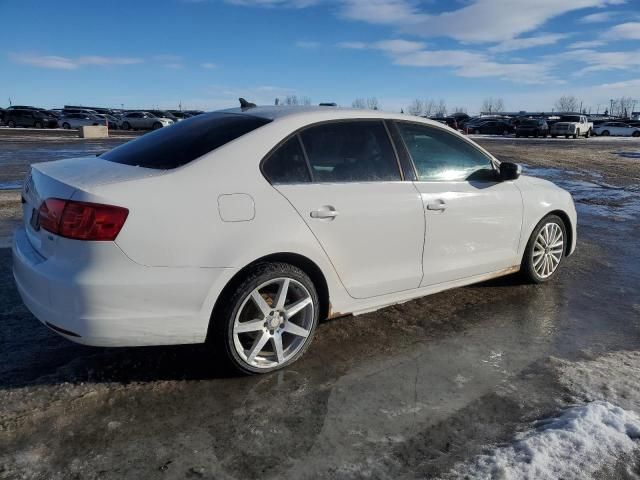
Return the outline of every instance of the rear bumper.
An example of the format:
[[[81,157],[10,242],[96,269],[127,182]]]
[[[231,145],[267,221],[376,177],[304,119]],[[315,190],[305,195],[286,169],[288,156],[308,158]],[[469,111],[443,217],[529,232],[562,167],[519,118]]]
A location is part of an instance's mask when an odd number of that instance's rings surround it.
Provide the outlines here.
[[[75,342],[97,346],[127,346],[196,343],[205,341],[212,305],[210,295],[213,287],[229,278],[232,272],[222,268],[180,268],[148,267],[133,263],[113,242],[78,242],[78,251],[90,243],[92,251],[89,256],[81,252],[76,258],[63,260],[52,257],[45,259],[32,247],[22,227],[15,233],[12,247],[14,276],[17,288],[26,306],[39,320],[57,333]]]

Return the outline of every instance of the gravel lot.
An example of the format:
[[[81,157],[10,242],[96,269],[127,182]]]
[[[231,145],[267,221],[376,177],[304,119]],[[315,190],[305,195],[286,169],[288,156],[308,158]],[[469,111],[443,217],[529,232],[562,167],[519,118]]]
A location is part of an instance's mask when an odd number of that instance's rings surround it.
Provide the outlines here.
[[[106,349],[77,346],[49,332],[23,307],[12,281],[9,233],[19,221],[19,195],[15,189],[31,162],[96,153],[126,140],[1,138],[0,144],[0,252],[0,478],[69,479],[166,479],[459,478],[523,477],[541,457],[531,453],[542,452],[550,458],[544,465],[577,466],[561,473],[564,478],[636,478],[640,477],[639,430],[632,430],[640,410],[640,218],[640,142],[636,139],[595,138],[574,140],[477,138],[478,142],[500,158],[523,163],[529,172],[552,180],[574,193],[579,215],[579,243],[555,282],[541,286],[521,285],[514,276],[446,292],[362,316],[337,319],[321,324],[314,342],[304,359],[285,371],[258,377],[230,377],[210,363],[208,353],[200,346]],[[545,451],[548,431],[585,431],[580,419],[591,422],[594,442],[564,434]],[[516,460],[511,471],[499,463],[514,451]],[[594,420],[592,405],[603,411],[602,420]],[[540,470],[530,478],[555,478]],[[625,426],[610,433],[621,417]],[[538,422],[561,415],[558,422]]]

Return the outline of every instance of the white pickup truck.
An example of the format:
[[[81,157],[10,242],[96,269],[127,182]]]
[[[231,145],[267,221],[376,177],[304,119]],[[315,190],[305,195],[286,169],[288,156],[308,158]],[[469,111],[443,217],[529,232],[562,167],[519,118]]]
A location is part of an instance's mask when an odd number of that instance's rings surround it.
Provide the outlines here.
[[[553,138],[564,135],[566,139],[572,136],[574,139],[580,136],[587,138],[593,133],[593,123],[589,122],[586,116],[582,115],[562,115],[559,120],[551,125],[550,130],[550,134]]]

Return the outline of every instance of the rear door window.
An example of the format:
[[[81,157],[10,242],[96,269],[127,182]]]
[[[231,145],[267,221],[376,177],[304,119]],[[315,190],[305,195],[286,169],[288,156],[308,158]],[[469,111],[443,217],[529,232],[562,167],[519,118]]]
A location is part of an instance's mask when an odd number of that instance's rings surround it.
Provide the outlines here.
[[[101,159],[123,164],[158,169],[173,169],[186,164],[270,122],[269,119],[240,114],[212,112],[185,120],[165,128],[159,129],[113,149],[101,155]]]
[[[394,181],[401,180],[400,171],[396,157],[383,121],[377,121],[358,120],[354,121],[334,122],[313,126],[301,132],[300,136],[304,145],[315,182],[353,182]]]

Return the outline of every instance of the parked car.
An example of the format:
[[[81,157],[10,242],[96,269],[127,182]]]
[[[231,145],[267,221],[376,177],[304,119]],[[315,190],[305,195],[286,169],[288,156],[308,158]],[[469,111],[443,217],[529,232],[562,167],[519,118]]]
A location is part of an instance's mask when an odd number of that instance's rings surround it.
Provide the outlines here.
[[[174,123],[172,120],[165,118],[159,118],[148,112],[128,112],[121,117],[120,128],[125,130],[150,129],[156,129],[172,125]]]
[[[173,116],[177,118],[178,121],[193,117],[191,116],[194,116],[186,112],[177,110],[170,110],[169,112],[173,114]]]
[[[175,123],[180,120],[175,116],[171,112],[163,110],[147,110],[148,113],[150,113],[159,118],[165,118],[171,120]]]
[[[78,129],[83,126],[92,126],[105,125],[105,120],[96,114],[78,113],[70,113],[62,116],[58,121],[60,126],[65,129]]]
[[[627,136],[640,137],[640,126],[636,126],[630,125],[626,123],[620,122],[606,122],[601,124],[597,125],[593,128],[593,133],[597,135],[604,136]]]
[[[345,110],[316,107],[260,107],[207,113],[145,135],[99,155],[33,164],[22,193],[24,226],[15,233],[13,247],[15,281],[25,304],[45,325],[66,338],[83,344],[109,346],[157,345],[204,342],[243,373],[269,372],[293,363],[307,350],[320,318],[363,313],[447,289],[491,279],[520,270],[529,281],[539,283],[551,280],[576,244],[576,211],[570,194],[547,181],[521,175],[519,165],[500,161],[465,136],[428,119],[371,110]]]
[[[549,127],[547,123],[544,119],[522,119],[519,123],[515,128],[515,134],[517,138],[522,136],[527,137],[531,136],[536,137],[540,136],[545,137],[549,134]]]
[[[551,125],[550,130],[550,134],[553,138],[564,135],[566,139],[572,136],[574,139],[583,136],[588,139],[591,134],[593,129],[593,124],[589,121],[585,115],[562,115],[559,120]]]
[[[113,130],[118,129],[118,128],[120,121],[119,119],[111,115],[107,114],[96,114],[96,118],[97,117],[102,119],[102,124],[104,125],[106,120],[107,123],[108,121],[108,129],[112,129]]]
[[[57,119],[41,110],[15,109],[9,109],[5,112],[4,121],[6,125],[13,128],[16,127],[51,128],[56,128],[58,125]]]
[[[514,128],[511,124],[506,121],[502,120],[487,120],[480,123],[471,126],[467,125],[467,127],[470,133],[479,134],[488,134],[507,135],[514,132]]]
[[[4,125],[4,117],[6,110],[2,108],[0,108],[0,125]]]
[[[456,118],[454,117],[431,117],[432,120],[439,122],[446,125],[455,130],[458,130],[458,123]]]

